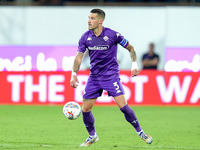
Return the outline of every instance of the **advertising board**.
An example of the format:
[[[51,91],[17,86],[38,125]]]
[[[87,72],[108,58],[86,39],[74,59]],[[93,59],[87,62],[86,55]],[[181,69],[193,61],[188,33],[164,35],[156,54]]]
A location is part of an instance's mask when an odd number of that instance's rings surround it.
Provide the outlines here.
[[[89,73],[88,71],[78,71],[79,86],[74,90],[70,85],[71,72],[65,72],[61,71],[53,72],[36,72],[0,72],[0,104],[25,105],[62,105],[69,101],[75,101],[81,104],[82,102],[82,97],[85,85],[87,81]],[[141,71],[140,75],[132,78],[129,71],[121,71],[120,76],[125,92],[125,96],[129,105],[162,105],[185,106],[200,106],[200,73],[184,72],[175,72],[153,71]],[[112,97],[108,97],[107,91],[104,91],[101,97],[98,98],[95,105],[116,105],[114,100]]]
[[[200,72],[200,48],[189,48],[171,47],[167,47],[165,53],[165,64],[164,69],[165,71],[182,72],[186,71],[187,72]]]
[[[77,46],[0,46],[0,71],[67,71],[71,70],[73,63],[77,50]]]

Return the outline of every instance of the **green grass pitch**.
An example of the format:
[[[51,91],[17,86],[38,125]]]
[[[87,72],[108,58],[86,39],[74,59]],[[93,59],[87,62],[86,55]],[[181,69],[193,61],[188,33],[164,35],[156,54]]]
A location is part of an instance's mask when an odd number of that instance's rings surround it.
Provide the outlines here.
[[[69,120],[65,118],[62,112],[62,106],[0,106],[0,149],[19,150],[75,150],[79,149],[96,150],[156,150],[200,150],[200,107],[144,107],[138,106],[133,108],[144,131],[152,136],[154,140],[152,144],[149,145],[139,138],[134,129],[125,119],[118,107],[112,106],[105,107],[101,106],[94,106],[92,111],[95,117],[95,126],[100,139],[98,142],[86,148],[78,147],[88,136],[87,132],[82,121],[82,116],[76,120]]]

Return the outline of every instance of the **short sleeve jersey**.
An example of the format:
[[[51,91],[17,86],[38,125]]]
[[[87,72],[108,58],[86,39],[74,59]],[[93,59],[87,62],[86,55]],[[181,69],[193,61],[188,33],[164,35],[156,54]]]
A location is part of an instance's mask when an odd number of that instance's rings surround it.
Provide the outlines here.
[[[109,80],[115,77],[119,77],[119,66],[117,62],[117,44],[119,44],[124,47],[128,47],[127,46],[129,42],[119,33],[113,30],[104,27],[102,32],[101,33],[98,37],[94,34],[92,30],[89,30],[83,34],[79,41],[78,50],[79,52],[83,52],[84,53],[87,49],[89,50],[90,62],[91,65],[90,70],[90,78],[94,80]]]

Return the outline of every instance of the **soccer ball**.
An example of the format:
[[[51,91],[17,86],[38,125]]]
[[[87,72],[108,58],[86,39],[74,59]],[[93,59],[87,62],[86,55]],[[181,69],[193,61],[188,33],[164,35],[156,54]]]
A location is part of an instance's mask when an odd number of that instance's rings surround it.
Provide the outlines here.
[[[63,108],[63,113],[65,116],[66,117],[71,120],[75,120],[76,119],[80,116],[81,112],[81,108],[79,104],[75,102],[71,101],[67,103],[66,103]]]

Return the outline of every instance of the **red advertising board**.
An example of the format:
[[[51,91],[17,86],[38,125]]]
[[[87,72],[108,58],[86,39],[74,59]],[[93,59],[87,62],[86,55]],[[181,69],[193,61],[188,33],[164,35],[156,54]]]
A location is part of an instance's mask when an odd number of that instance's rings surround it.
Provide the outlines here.
[[[78,88],[74,89],[71,87],[69,81],[70,81],[71,73],[69,72],[57,71],[59,72],[0,72],[0,104],[25,105],[49,105],[53,104],[58,105],[62,105],[69,101],[75,101],[81,104],[82,100],[82,96],[83,92],[89,73],[88,71],[79,71],[78,74],[79,84]],[[186,106],[200,106],[200,73],[188,72],[175,72],[153,71],[141,71],[137,77],[131,78],[130,71],[121,71],[120,76],[125,92],[125,96],[129,105],[163,105]],[[104,91],[101,97],[97,98],[96,105],[115,105],[115,102],[113,98],[108,96],[106,91]]]

